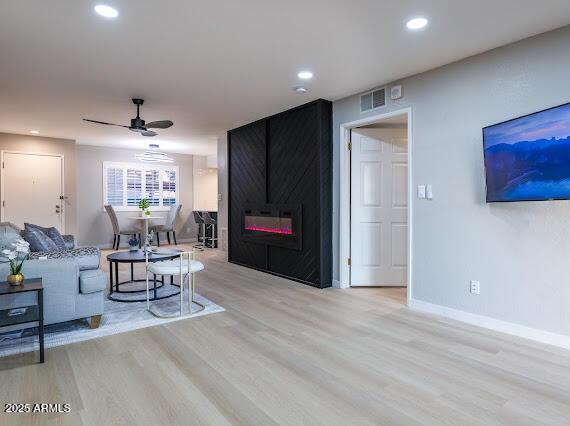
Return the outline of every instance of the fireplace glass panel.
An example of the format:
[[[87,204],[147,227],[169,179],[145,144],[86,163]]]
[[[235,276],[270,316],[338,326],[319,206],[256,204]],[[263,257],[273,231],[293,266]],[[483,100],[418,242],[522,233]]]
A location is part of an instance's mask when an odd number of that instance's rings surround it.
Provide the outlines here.
[[[293,225],[292,218],[269,216],[263,216],[245,215],[245,230],[250,231],[261,232],[269,234],[286,235],[293,235]]]

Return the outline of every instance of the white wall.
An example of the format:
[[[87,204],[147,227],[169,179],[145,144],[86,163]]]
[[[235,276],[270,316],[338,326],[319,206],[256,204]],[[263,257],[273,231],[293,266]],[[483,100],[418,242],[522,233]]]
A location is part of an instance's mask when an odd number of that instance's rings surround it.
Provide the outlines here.
[[[570,26],[442,67],[401,81],[404,87],[404,99],[389,103],[385,112],[411,106],[413,118],[412,169],[414,185],[432,183],[435,197],[432,201],[415,199],[411,221],[414,230],[413,263],[413,298],[421,301],[563,335],[570,336],[570,201],[564,201],[486,204],[482,144],[482,127],[570,101]],[[379,113],[360,114],[359,97],[355,95],[333,104],[334,160],[333,242],[334,252],[334,279],[339,278],[339,128],[341,124]],[[475,296],[468,292],[470,278],[481,280],[481,295]]]
[[[228,219],[228,172],[227,167],[228,163],[227,144],[227,133],[225,132],[218,136],[218,152],[217,156],[218,164],[218,192],[222,198],[218,202],[218,225],[220,242],[219,247],[227,251],[228,243],[227,239]]]
[[[218,180],[217,169],[209,166],[208,161],[208,157],[204,156],[194,156],[193,161],[193,174],[194,184],[193,188],[194,204],[194,210],[207,211],[217,211],[218,207],[217,192],[218,194]]]
[[[134,156],[142,151],[93,146],[77,145],[76,165],[77,189],[77,209],[78,229],[77,240],[79,245],[95,245],[101,247],[111,247],[113,238],[112,227],[108,216],[103,207],[103,180],[102,169],[104,161],[131,162],[137,162]],[[193,204],[193,155],[171,154],[175,161],[173,165],[179,166],[179,201],[182,206],[181,212],[176,227],[178,241],[191,239],[195,239],[197,229],[192,216]],[[119,212],[120,220],[128,220],[128,216],[133,216],[137,212]],[[165,216],[168,212],[155,212],[156,215]],[[126,246],[128,238],[123,235],[122,242]],[[161,240],[165,237],[161,234]]]

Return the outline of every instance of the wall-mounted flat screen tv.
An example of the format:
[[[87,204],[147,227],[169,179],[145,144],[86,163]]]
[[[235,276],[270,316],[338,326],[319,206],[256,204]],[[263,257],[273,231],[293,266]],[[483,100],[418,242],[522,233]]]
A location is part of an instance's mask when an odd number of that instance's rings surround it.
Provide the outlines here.
[[[570,103],[562,105],[487,127],[483,129],[483,134],[487,195],[487,202],[537,201],[542,200],[570,199]]]

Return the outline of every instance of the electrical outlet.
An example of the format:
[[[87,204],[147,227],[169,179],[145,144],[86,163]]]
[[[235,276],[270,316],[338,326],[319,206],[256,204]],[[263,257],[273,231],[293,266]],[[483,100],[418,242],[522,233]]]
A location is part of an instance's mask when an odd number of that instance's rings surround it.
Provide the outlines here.
[[[479,295],[480,293],[480,282],[475,280],[471,280],[470,283],[470,293],[472,294]]]

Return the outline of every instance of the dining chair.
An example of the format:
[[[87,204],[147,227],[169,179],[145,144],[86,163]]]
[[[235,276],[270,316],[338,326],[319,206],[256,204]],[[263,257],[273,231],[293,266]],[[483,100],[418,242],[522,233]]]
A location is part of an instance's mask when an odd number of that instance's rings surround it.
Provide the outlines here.
[[[194,300],[195,286],[196,279],[194,274],[204,269],[204,265],[195,259],[195,255],[193,251],[180,252],[177,259],[155,262],[148,262],[148,251],[145,255],[146,269],[146,285],[147,309],[150,313],[159,318],[170,318],[183,315],[184,299],[184,283],[188,280],[188,306],[189,314],[197,313],[205,309],[204,305]],[[169,313],[165,314],[157,310],[155,306],[150,304],[150,290],[149,273],[153,275],[153,280],[156,285],[157,275],[165,276],[164,275],[173,277],[179,274],[180,284],[180,304],[179,313]],[[192,310],[193,303],[197,305],[201,308],[194,312]]]
[[[177,204],[171,206],[167,216],[164,224],[156,225],[151,227],[152,230],[154,230],[157,240],[157,245],[160,246],[159,232],[162,232],[166,233],[167,240],[169,245],[171,243],[170,236],[171,232],[173,236],[174,244],[177,245],[176,235],[175,230],[176,220],[178,216],[182,206],[183,205]]]
[[[104,207],[110,219],[112,225],[114,237],[113,242],[113,249],[118,250],[120,245],[120,235],[138,236],[139,244],[139,249],[141,242],[141,229],[137,227],[138,226],[130,223],[126,226],[122,225],[119,221],[114,208],[112,205],[105,205]]]

